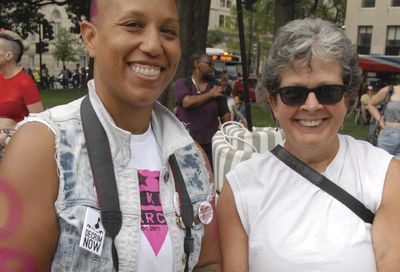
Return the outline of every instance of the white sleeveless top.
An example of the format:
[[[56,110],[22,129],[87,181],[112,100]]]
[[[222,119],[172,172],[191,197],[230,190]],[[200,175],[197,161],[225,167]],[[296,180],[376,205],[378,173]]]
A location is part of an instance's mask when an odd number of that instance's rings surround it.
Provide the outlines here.
[[[239,216],[249,239],[249,263],[250,271],[286,272],[313,271],[335,272],[340,271],[365,272],[376,272],[376,266],[371,237],[371,225],[364,222],[344,205],[286,166],[269,151],[259,156],[238,164],[227,176],[228,182],[232,188]],[[368,208],[374,212],[379,208],[386,174],[392,155],[363,141],[358,141],[349,136],[339,135],[340,145],[337,155],[327,168],[324,175],[361,201]]]
[[[140,240],[140,248],[138,258],[138,272],[145,272],[149,271],[160,272],[173,272],[173,257],[172,246],[167,224],[164,216],[160,199],[159,180],[160,170],[162,166],[161,154],[152,129],[150,125],[148,130],[144,134],[131,136],[131,159],[128,166],[137,169],[139,177],[139,188],[141,200],[142,218]]]

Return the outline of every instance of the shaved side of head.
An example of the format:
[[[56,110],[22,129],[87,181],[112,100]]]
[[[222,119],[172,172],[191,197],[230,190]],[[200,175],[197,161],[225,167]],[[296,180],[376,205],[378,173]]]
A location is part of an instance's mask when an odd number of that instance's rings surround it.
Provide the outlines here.
[[[92,20],[98,16],[98,0],[91,0],[90,11],[90,16],[91,20]]]

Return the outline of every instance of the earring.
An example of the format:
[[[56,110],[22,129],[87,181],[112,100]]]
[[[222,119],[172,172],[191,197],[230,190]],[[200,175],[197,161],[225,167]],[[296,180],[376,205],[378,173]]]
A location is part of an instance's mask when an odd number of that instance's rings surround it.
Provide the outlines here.
[[[272,118],[274,120],[276,127],[276,131],[277,133],[280,127],[279,122],[275,116],[275,115],[271,107],[271,106],[269,107]]]
[[[274,119],[276,127],[276,131],[277,133],[280,128],[280,126],[279,122],[275,117]]]

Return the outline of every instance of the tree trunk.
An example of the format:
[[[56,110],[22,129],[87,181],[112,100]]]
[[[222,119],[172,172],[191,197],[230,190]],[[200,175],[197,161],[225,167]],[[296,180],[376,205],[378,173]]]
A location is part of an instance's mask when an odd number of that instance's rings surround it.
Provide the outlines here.
[[[179,14],[180,31],[181,51],[182,51],[181,60],[175,79],[181,77],[185,77],[191,75],[191,64],[190,62],[192,54],[199,51],[205,52],[206,45],[210,6],[211,0],[176,0],[178,8]],[[173,90],[173,83],[171,85],[163,94],[160,98],[161,103],[171,109],[174,107]]]
[[[180,34],[182,54],[180,66],[177,73],[177,77],[187,76],[191,74],[191,67],[190,60],[191,56],[194,52],[203,51],[205,52],[206,45],[210,6],[211,0],[177,0],[180,18]]]
[[[274,33],[282,26],[286,24],[288,22],[294,19],[295,13],[295,0],[275,0],[275,18]]]

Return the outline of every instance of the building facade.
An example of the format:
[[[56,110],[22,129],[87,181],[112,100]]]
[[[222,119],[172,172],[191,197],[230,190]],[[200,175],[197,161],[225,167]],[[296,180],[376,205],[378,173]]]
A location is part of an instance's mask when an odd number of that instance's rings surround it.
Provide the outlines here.
[[[358,54],[365,54],[400,55],[400,0],[349,0],[347,4],[345,26],[345,31],[349,38],[357,45]]]
[[[72,25],[64,6],[51,5],[47,5],[42,8],[41,12],[45,15],[46,19],[50,22],[53,28],[55,38],[59,32],[61,28],[69,29]],[[26,41],[30,44],[29,50],[25,52],[20,64],[23,68],[28,69],[28,68],[32,69],[39,68],[40,65],[39,54],[36,53],[36,45],[39,41],[39,34],[30,34]],[[54,50],[55,46],[54,47],[55,40],[50,41],[48,46],[49,52],[42,53],[42,64],[45,64],[49,71],[49,74],[56,76],[60,74],[63,68],[62,62],[55,59],[52,54]],[[67,62],[66,67],[72,71],[76,67],[76,63],[79,63],[82,68],[88,66],[89,59],[83,47],[83,42],[82,45],[82,49],[80,54],[76,56],[77,62]],[[77,38],[79,36],[76,34]]]
[[[221,27],[230,27],[231,21],[231,8],[233,4],[234,6],[233,0],[211,0],[209,19],[209,30],[213,30],[217,29]]]

